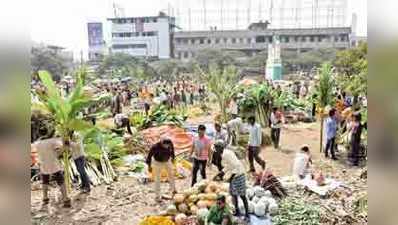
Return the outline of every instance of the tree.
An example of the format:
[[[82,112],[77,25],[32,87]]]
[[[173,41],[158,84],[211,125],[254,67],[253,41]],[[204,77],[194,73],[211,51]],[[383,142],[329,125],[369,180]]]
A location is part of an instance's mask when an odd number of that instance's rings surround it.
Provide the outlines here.
[[[56,50],[51,49],[44,46],[40,46],[38,47],[32,47],[31,52],[31,65],[33,74],[36,74],[38,71],[43,70],[49,71],[55,81],[60,81],[62,76],[70,70],[68,63],[68,59],[61,54]]]
[[[316,96],[316,101],[321,117],[321,121],[320,142],[320,150],[322,153],[323,145],[323,137],[324,115],[324,111],[326,107],[327,106],[332,104],[333,102],[333,88],[335,84],[332,74],[332,67],[330,63],[324,63],[318,70],[319,77],[319,81],[316,87],[317,97]]]
[[[101,64],[97,69],[97,74],[103,75],[107,75],[113,77],[131,77],[142,80],[144,79],[148,79],[152,78],[156,76],[156,72],[150,66],[148,62],[144,59],[135,57],[128,54],[122,53],[116,53],[105,57]]]
[[[362,61],[367,60],[367,43],[361,43],[358,47],[345,50],[338,52],[336,58],[334,62],[334,65],[339,73],[349,77],[355,75],[359,74],[361,73],[363,69],[363,65]]]
[[[339,88],[349,93],[353,96],[353,105],[355,109],[358,104],[358,96],[367,94],[367,73],[368,69],[367,52],[367,43],[362,43],[357,47],[352,49],[346,50],[339,52],[336,59],[334,63],[338,72],[340,73],[337,78]]]
[[[162,78],[163,80],[172,81],[177,80],[180,74],[184,72],[189,72],[189,68],[185,65],[188,64],[180,61],[181,60],[172,59],[168,59],[170,60],[161,60],[150,63],[150,65],[158,75],[158,77]]]
[[[206,72],[209,72],[210,70],[211,65],[221,69],[222,70],[230,65],[232,65],[236,66],[239,64],[238,59],[241,58],[245,57],[245,54],[241,52],[237,51],[225,51],[217,49],[206,49],[199,51],[196,55],[194,60],[195,60],[201,69]]]
[[[215,96],[219,105],[222,117],[223,122],[226,122],[228,118],[227,113],[227,109],[228,103],[231,99],[234,93],[234,91],[239,80],[237,71],[234,66],[228,66],[223,69],[218,68],[216,65],[212,64],[208,73],[202,72],[203,78],[207,81],[207,85],[210,92],[212,92]]]

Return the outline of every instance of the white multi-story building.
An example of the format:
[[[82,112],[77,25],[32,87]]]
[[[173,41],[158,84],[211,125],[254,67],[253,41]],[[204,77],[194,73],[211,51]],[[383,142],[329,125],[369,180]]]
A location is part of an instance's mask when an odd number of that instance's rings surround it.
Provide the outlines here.
[[[173,38],[175,18],[160,14],[159,16],[151,17],[135,17],[113,18],[109,18],[110,23],[111,37],[110,49],[113,53],[120,52],[129,54],[133,56],[142,57],[146,57],[162,59],[168,59],[173,55],[171,41]]]

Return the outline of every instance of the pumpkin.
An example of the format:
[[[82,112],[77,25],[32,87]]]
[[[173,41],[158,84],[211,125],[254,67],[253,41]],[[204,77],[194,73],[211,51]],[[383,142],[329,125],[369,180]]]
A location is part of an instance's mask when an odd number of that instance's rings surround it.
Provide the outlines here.
[[[213,193],[208,193],[210,194],[206,194],[205,198],[208,200],[217,200],[217,194]]]
[[[176,194],[173,199],[176,204],[180,204],[180,203],[184,202],[185,198],[185,195],[183,194]]]
[[[250,199],[252,199],[253,198],[255,193],[254,194],[254,189],[252,188],[248,188],[246,192],[247,197]]]
[[[219,187],[217,183],[213,182],[210,182],[208,186],[206,187],[211,191],[209,192],[207,193],[215,193]]]
[[[177,210],[176,206],[173,204],[172,204],[168,206],[166,210],[168,215],[173,215],[177,214],[178,211]]]
[[[189,195],[188,201],[191,202],[196,203],[199,199],[198,195],[194,194],[190,196]]]
[[[213,200],[207,200],[207,207],[209,208],[215,204],[217,202]]]
[[[205,189],[205,193],[212,193],[212,190],[210,186],[207,186]]]
[[[256,216],[263,217],[265,214],[266,210],[265,205],[261,202],[257,202],[259,203],[255,204],[254,208],[254,212]]]
[[[177,215],[176,214],[175,220],[175,224],[178,225],[184,225],[185,221],[186,221],[187,217],[185,214],[181,213]]]
[[[271,205],[271,202],[268,208],[271,215],[276,215],[278,212],[278,206],[276,202],[274,204],[274,201]]]
[[[201,200],[199,201],[198,201],[197,205],[199,209],[203,208],[207,208],[208,203],[207,202],[206,200]]]
[[[199,209],[197,212],[198,219],[202,221],[205,221],[209,213],[209,210],[206,208],[201,208],[203,209]]]
[[[204,200],[206,198],[206,194],[202,193],[198,195],[198,197],[200,200]]]
[[[190,207],[190,211],[192,215],[196,215],[198,210],[198,207],[195,205],[194,205]]]
[[[186,213],[188,210],[188,206],[184,203],[182,203],[178,205],[178,211],[182,213]]]
[[[254,210],[255,204],[251,201],[248,202],[249,213],[252,213],[250,214],[254,213]]]
[[[265,192],[263,188],[259,186],[255,186],[254,188],[255,196],[259,197],[260,198],[264,196],[265,194]]]

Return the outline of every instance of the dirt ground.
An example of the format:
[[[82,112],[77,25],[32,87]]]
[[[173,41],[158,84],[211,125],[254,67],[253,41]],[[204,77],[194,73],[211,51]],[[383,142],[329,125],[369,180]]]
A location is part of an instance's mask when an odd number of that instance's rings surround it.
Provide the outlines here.
[[[36,190],[31,192],[31,210],[32,224],[67,225],[71,224],[76,225],[80,224],[89,225],[107,224],[134,225],[139,223],[140,219],[146,215],[156,214],[165,209],[169,202],[165,201],[159,204],[154,201],[155,193],[154,195],[152,183],[144,185],[139,183],[135,178],[127,177],[121,177],[118,182],[108,186],[104,185],[94,187],[90,195],[80,195],[75,191],[71,194],[73,203],[73,209],[63,209],[59,197],[59,192],[56,188],[52,188],[51,193],[51,203],[45,207],[41,207],[41,190]],[[276,150],[270,146],[263,149],[261,154],[267,163],[267,168],[270,168],[276,176],[285,176],[291,174],[292,162],[295,154],[301,145],[306,144],[310,147],[315,165],[320,166],[326,165],[333,171],[341,171],[354,172],[359,169],[350,168],[341,163],[325,159],[321,155],[319,151],[319,123],[305,124],[300,123],[285,126],[281,133],[281,150]],[[177,190],[184,190],[190,186],[190,177],[177,181]],[[208,122],[212,119],[208,117],[202,117],[190,122]],[[215,174],[216,167],[208,168],[209,177]],[[162,190],[165,194],[168,190],[168,184],[162,184]]]

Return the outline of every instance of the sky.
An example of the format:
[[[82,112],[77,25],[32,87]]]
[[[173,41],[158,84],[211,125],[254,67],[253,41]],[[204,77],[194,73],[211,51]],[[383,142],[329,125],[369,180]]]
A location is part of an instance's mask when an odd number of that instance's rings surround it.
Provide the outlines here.
[[[167,13],[169,8],[175,8],[169,12],[186,20],[179,21],[188,29],[188,8],[191,8],[191,29],[202,29],[203,24],[202,19],[198,18],[203,14],[197,11],[203,6],[203,0],[147,0],[143,1],[139,0],[41,0],[39,1],[28,1],[24,5],[30,13],[26,16],[30,37],[34,42],[58,45],[62,46],[74,51],[75,56],[79,55],[80,51],[87,52],[88,45],[87,36],[87,22],[95,22],[97,21],[106,22],[106,18],[112,17],[113,12],[112,7],[114,1],[118,5],[123,6],[125,15],[130,17],[141,16],[152,16],[157,15],[159,11],[164,11]],[[267,5],[271,0],[205,0],[210,22],[217,23],[221,21],[220,16],[221,3],[223,6],[224,12],[223,27],[230,28],[236,25],[236,9],[239,9],[239,27],[246,27],[247,15],[247,9],[250,1],[252,11],[251,15],[252,21],[256,21],[267,16]],[[357,35],[363,36],[367,36],[367,0],[348,0],[347,15],[347,25],[351,24],[351,17],[352,13],[356,13],[358,17],[358,22]],[[293,7],[295,0],[273,0],[277,2],[285,1],[285,8]],[[222,27],[219,23],[217,27]],[[228,25],[226,21],[231,22]],[[318,0],[321,2],[326,0]]]

